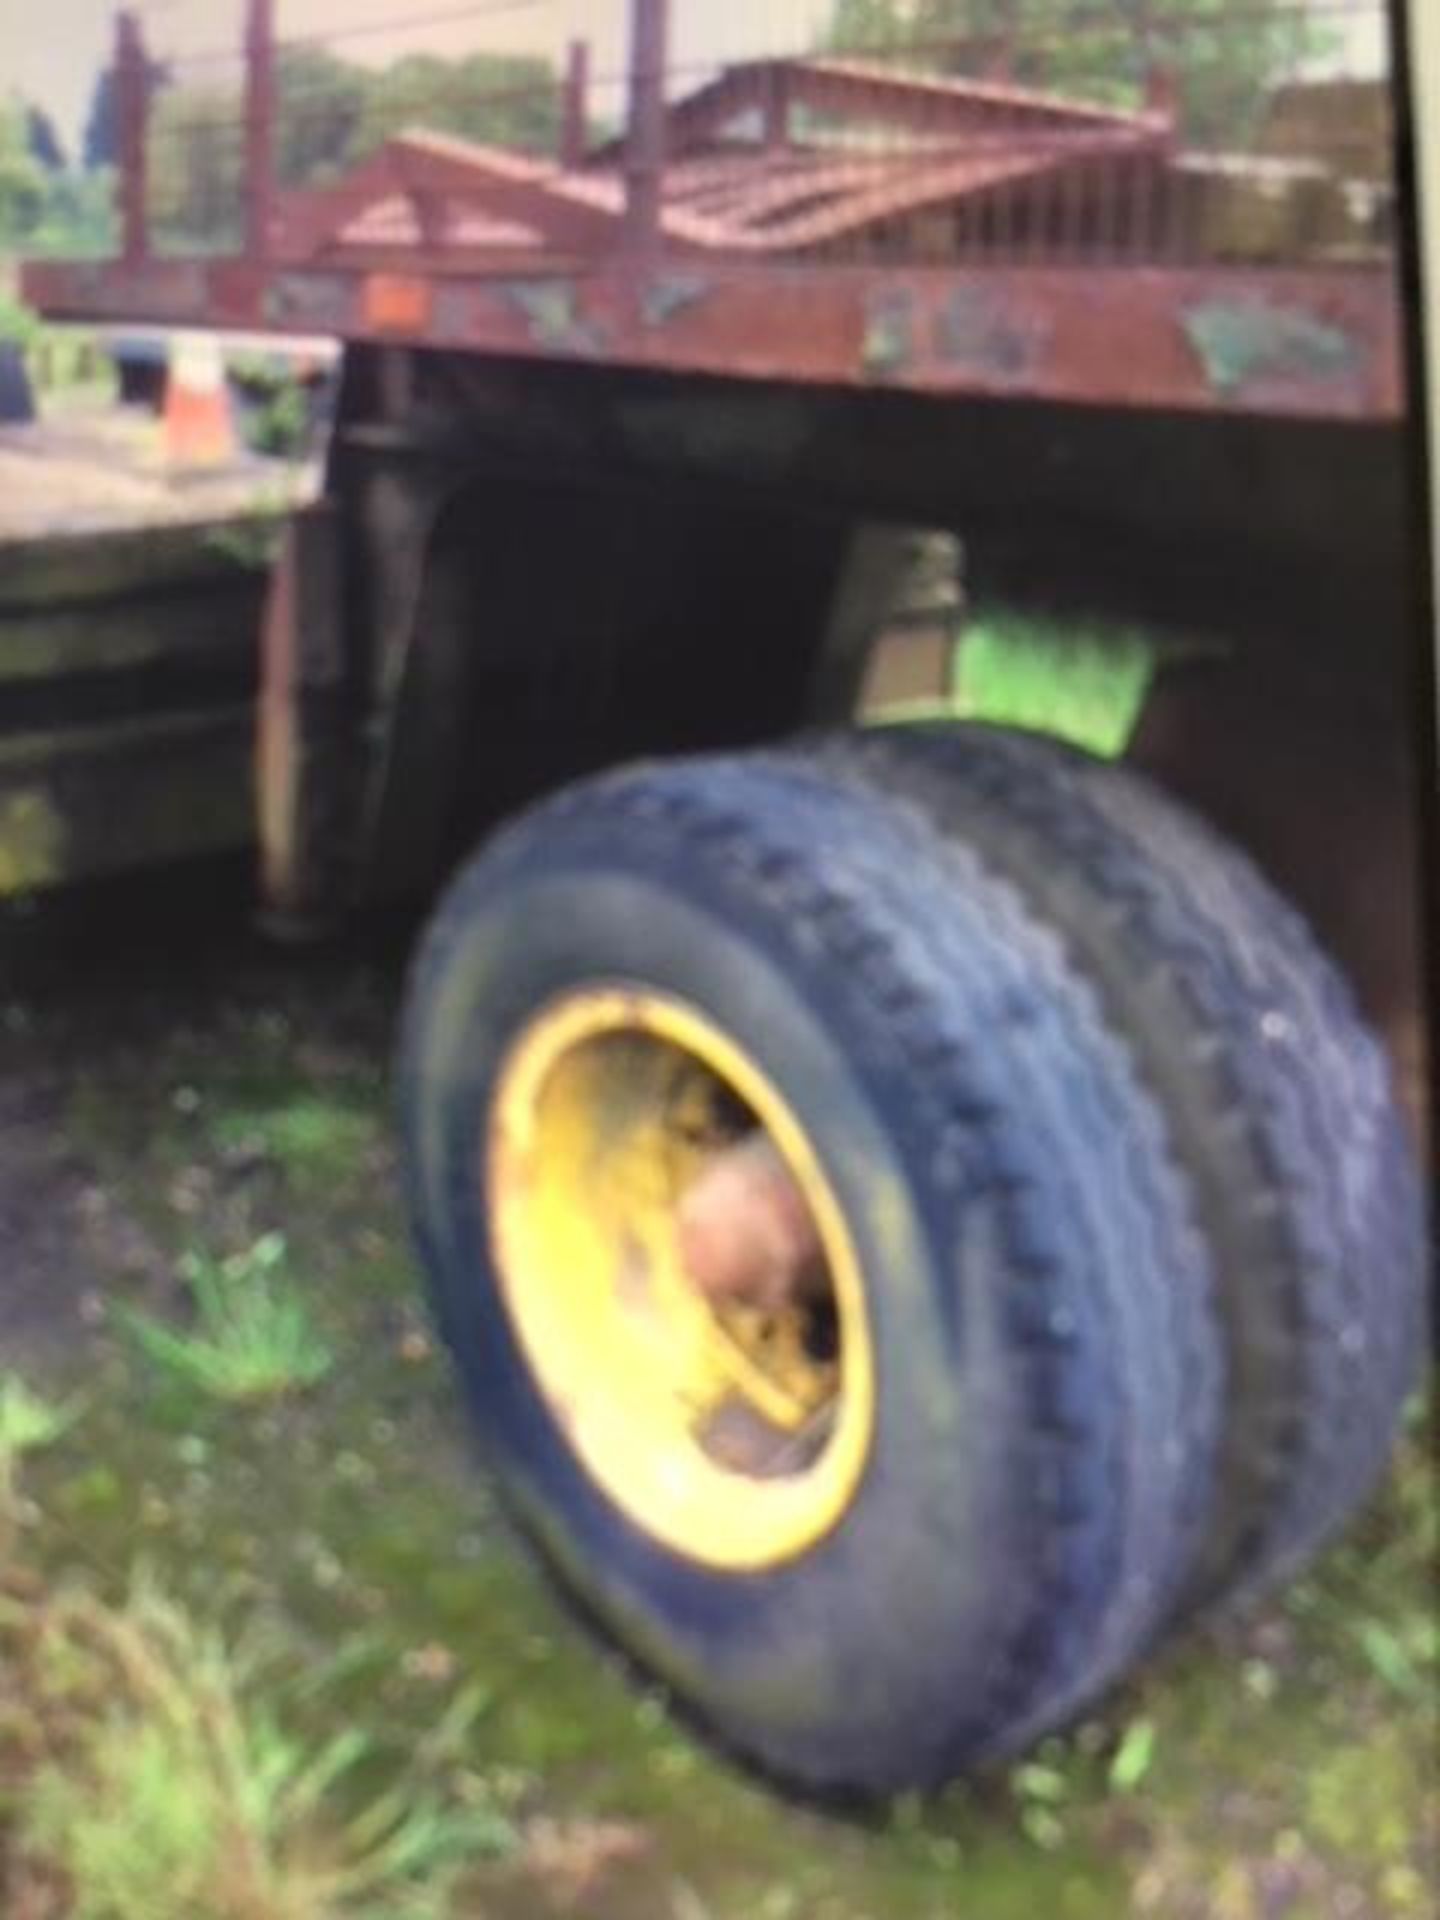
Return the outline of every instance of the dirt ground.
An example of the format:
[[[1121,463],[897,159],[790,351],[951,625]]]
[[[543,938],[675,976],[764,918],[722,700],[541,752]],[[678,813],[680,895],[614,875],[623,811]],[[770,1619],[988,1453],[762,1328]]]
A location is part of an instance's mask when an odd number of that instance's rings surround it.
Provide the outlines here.
[[[498,1514],[421,1314],[396,1191],[385,1069],[403,940],[296,958],[264,951],[245,931],[243,878],[187,876],[152,894],[110,889],[56,915],[0,918],[0,1365],[81,1406],[73,1431],[35,1466],[21,1556],[46,1580],[116,1591],[140,1557],[197,1609],[221,1593],[263,1610],[303,1647],[372,1661],[332,1710],[376,1734],[403,1784],[410,1754],[461,1683],[479,1684],[487,1704],[466,1752],[466,1776],[486,1779],[513,1815],[515,1843],[503,1859],[479,1864],[447,1910],[462,1920],[988,1920],[1145,1920],[1419,1920],[1431,1911],[1437,1861],[1435,1490],[1417,1425],[1384,1495],[1315,1573],[1253,1618],[1169,1654],[1089,1722],[1018,1769],[853,1823],[787,1804],[721,1761],[599,1650],[557,1602]],[[175,1399],[125,1335],[118,1306],[183,1318],[182,1253],[231,1253],[278,1231],[291,1274],[340,1359],[330,1379],[274,1414]]]

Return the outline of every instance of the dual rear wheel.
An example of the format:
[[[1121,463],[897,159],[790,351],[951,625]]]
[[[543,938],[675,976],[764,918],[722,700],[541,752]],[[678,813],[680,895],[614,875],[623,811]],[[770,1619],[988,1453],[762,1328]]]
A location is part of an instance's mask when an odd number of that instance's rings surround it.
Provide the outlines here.
[[[734,1747],[791,1782],[874,1793],[933,1783],[1064,1723],[1182,1620],[1274,1582],[1335,1529],[1381,1473],[1420,1342],[1422,1239],[1417,1185],[1377,1047],[1309,934],[1237,853],[1136,778],[1032,736],[951,728],[877,730],[792,749],[628,769],[559,795],[500,833],[455,881],[417,961],[403,1043],[404,1128],[412,1209],[440,1324],[518,1517],[591,1614]]]

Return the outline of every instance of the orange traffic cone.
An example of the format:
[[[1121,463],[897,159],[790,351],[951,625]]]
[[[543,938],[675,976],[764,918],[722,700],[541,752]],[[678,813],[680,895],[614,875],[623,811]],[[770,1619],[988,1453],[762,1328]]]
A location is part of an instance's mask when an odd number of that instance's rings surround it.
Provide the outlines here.
[[[218,341],[209,334],[176,334],[171,342],[163,418],[163,442],[166,459],[175,466],[198,467],[220,465],[236,457],[237,445],[231,402]]]

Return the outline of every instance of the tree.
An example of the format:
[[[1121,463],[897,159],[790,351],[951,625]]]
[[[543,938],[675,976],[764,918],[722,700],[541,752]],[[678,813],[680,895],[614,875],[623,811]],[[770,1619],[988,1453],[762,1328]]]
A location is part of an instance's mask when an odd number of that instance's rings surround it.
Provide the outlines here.
[[[427,55],[405,56],[373,78],[358,143],[360,151],[370,151],[400,132],[416,128],[537,153],[553,153],[558,145],[560,120],[559,82],[553,67],[541,56],[476,54],[454,62]]]
[[[33,255],[91,259],[106,257],[114,252],[117,241],[112,175],[108,168],[89,172],[68,171],[51,174],[42,216],[26,242],[26,250]]]
[[[87,170],[115,164],[118,158],[118,136],[115,120],[113,70],[108,65],[100,70],[93,83],[82,140],[82,160]]]
[[[560,109],[558,79],[549,63],[538,57],[479,55],[457,61],[410,55],[377,72],[354,65],[319,47],[298,46],[280,50],[276,76],[276,174],[282,189],[327,182],[406,128],[419,127],[531,151],[554,152],[558,139]],[[222,248],[236,243],[243,227],[243,100],[238,92],[199,86],[171,87],[164,68],[155,67],[149,133],[149,213],[158,236],[188,247]],[[88,170],[107,166],[115,145],[113,82],[108,68],[96,80],[84,144]]]
[[[826,44],[834,51],[892,53],[913,47],[918,63],[933,72],[974,73],[1001,45],[1009,45],[1016,80],[1116,106],[1134,106],[1142,97],[1147,69],[1158,66],[1173,73],[1179,89],[1183,128],[1190,138],[1211,144],[1244,146],[1275,84],[1333,45],[1333,35],[1295,0],[1270,0],[1269,8],[1250,0],[1063,0],[837,0]]]
[[[318,46],[296,46],[279,51],[276,74],[276,173],[281,186],[302,186],[331,176],[357,157],[367,100],[376,82],[375,76]]]
[[[66,165],[65,151],[52,117],[45,109],[34,104],[27,104],[27,143],[30,154],[40,166],[51,172],[62,171]]]
[[[46,187],[45,175],[29,150],[27,112],[17,100],[0,97],[0,250],[17,248],[33,230],[43,211]]]
[[[88,170],[117,164],[119,159],[119,134],[113,67],[108,64],[99,70],[93,83],[82,141],[82,164]],[[147,67],[148,94],[151,101],[170,83],[170,71],[162,61],[150,60]]]
[[[149,146],[148,212],[157,234],[210,250],[233,245],[240,235],[242,220],[242,126],[234,96],[218,88],[172,88],[163,93],[152,110]]]

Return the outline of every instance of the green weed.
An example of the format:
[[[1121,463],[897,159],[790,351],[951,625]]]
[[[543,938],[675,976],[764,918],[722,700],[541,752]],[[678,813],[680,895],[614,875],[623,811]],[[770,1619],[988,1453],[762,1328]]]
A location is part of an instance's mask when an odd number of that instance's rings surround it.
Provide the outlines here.
[[[357,1159],[375,1135],[372,1117],[335,1101],[301,1096],[266,1109],[237,1108],[217,1114],[211,1129],[216,1145],[223,1150],[255,1153],[288,1165],[320,1166],[347,1165]]]
[[[260,490],[255,503],[242,517],[207,529],[203,537],[203,545],[234,565],[247,570],[268,568],[277,560],[284,544],[287,510],[293,503],[285,489],[271,486]]]
[[[1108,1778],[1112,1791],[1122,1794],[1133,1792],[1144,1780],[1151,1770],[1157,1741],[1157,1730],[1152,1720],[1141,1718],[1130,1723],[1124,1731],[1110,1764]]]
[[[60,1405],[38,1394],[16,1375],[0,1376],[0,1512],[11,1509],[14,1503],[18,1470],[25,1457],[54,1445],[73,1425],[78,1411],[72,1406]]]
[[[126,1310],[121,1320],[148,1358],[171,1375],[211,1397],[230,1402],[253,1402],[283,1397],[316,1384],[330,1372],[335,1359],[301,1299],[283,1273],[285,1243],[282,1235],[264,1235],[249,1251],[222,1261],[192,1253],[181,1265],[195,1303],[195,1329],[184,1333],[149,1315]]]
[[[309,1742],[284,1726],[273,1705],[286,1659],[296,1665],[295,1650],[262,1633],[230,1637],[201,1624],[143,1577],[120,1608],[76,1590],[37,1603],[26,1632],[9,1636],[42,1751],[19,1798],[13,1838],[22,1906],[26,1883],[67,1885],[74,1920],[324,1920],[341,1913],[362,1920],[429,1920],[448,1913],[454,1880],[470,1863],[508,1851],[517,1837],[504,1809],[479,1776],[453,1766],[442,1779],[420,1754],[401,1788],[364,1790],[373,1759],[372,1742],[352,1728]],[[447,1717],[443,1759],[453,1764],[475,1714],[464,1695]]]

